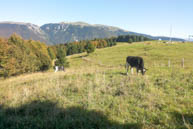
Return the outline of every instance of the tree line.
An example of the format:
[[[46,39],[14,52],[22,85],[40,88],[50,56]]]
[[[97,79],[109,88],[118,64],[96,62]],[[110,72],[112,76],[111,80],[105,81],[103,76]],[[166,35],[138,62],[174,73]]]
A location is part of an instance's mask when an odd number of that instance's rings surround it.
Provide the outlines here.
[[[77,42],[73,42],[65,44],[61,44],[53,46],[52,47],[60,48],[64,48],[66,51],[66,55],[71,55],[84,52],[87,52],[88,54],[94,52],[95,50],[95,48],[100,48],[111,47],[115,45],[116,45],[116,41],[112,38],[107,38],[109,39],[99,39],[89,40],[85,40]]]
[[[135,35],[123,35],[121,36],[115,37],[102,39],[86,40],[81,41],[77,42],[71,42],[71,43],[55,45],[54,47],[59,47],[59,48],[61,47],[65,49],[66,49],[66,55],[71,55],[84,52],[90,53],[94,51],[96,47],[97,48],[100,48],[111,47],[115,45],[116,45],[117,42],[129,42],[127,43],[138,42],[149,41],[153,39],[151,39],[146,37],[139,35],[141,36]]]
[[[127,43],[138,42],[149,41],[153,39],[151,39],[141,35],[121,35],[122,36],[118,36],[116,39],[115,37],[117,43],[118,42],[129,42]]]
[[[102,48],[115,45],[116,43],[111,41],[110,39],[99,39],[76,42],[51,46],[47,46],[46,44],[39,41],[30,40],[26,40],[22,39],[19,35],[15,34],[14,34],[7,39],[3,38],[0,38],[0,77],[6,77],[18,75],[24,73],[41,71],[45,71],[51,69],[54,65],[68,67],[69,63],[67,62],[66,55],[70,55],[78,53],[86,52],[89,53],[94,52],[95,48]]]
[[[111,47],[117,44],[115,43],[117,42],[128,42],[130,43],[136,41],[146,41],[151,39],[141,36],[130,35],[114,37],[110,38],[102,39],[87,40],[76,42],[71,42],[71,43],[48,46],[46,44],[39,41],[30,40],[26,40],[22,39],[19,35],[15,34],[14,34],[7,39],[3,38],[0,38],[0,77],[7,77],[17,75],[24,73],[40,71],[44,71],[48,70],[54,66],[61,66],[68,67],[69,63],[67,62],[66,55],[71,55],[84,52],[90,53],[94,52],[96,48],[100,48]]]

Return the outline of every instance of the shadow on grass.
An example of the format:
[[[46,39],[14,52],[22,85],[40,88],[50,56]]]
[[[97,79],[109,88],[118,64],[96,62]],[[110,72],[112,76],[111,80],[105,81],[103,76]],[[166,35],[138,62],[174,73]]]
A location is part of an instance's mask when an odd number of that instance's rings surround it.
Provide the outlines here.
[[[178,112],[171,113],[173,114],[173,117],[177,127],[180,129],[192,129],[193,127],[193,114],[182,114]]]
[[[73,57],[74,59],[86,57],[89,55],[87,53],[86,55],[76,56],[78,57]]]
[[[113,72],[113,74],[118,75],[127,76],[131,75],[130,74],[129,72],[128,75],[127,74],[126,72],[122,72],[118,71],[120,72]]]
[[[125,76],[127,76],[127,73],[125,72],[118,72],[118,74]]]
[[[114,121],[110,121],[107,116],[106,116],[101,112],[92,110],[88,110],[82,107],[75,107],[61,108],[57,106],[57,103],[54,103],[50,101],[46,101],[42,102],[38,101],[33,101],[33,102],[20,106],[22,107],[12,108],[6,108],[2,105],[0,105],[0,128],[3,129],[57,129],[128,129],[132,128],[134,129],[138,129],[142,128],[141,124],[133,123],[124,124],[124,125]]]

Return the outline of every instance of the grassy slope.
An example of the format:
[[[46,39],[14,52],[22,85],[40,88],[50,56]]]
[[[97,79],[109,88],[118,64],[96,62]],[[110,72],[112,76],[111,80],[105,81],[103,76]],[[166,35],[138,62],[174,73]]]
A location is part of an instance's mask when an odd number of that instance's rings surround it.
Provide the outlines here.
[[[0,128],[75,128],[83,128],[87,129],[96,128],[142,128],[193,128],[193,62],[192,58],[193,52],[193,44],[167,44],[151,42],[145,42],[147,43],[121,44],[111,48],[100,49],[88,56],[84,53],[68,57],[71,67],[65,72],[61,72],[55,73],[51,72],[23,75],[0,81]],[[145,61],[145,66],[149,69],[145,76],[135,75],[126,76],[124,67],[125,59],[128,55],[142,56]],[[185,69],[181,68],[181,59],[185,57]],[[171,68],[166,67],[169,59],[171,62]]]

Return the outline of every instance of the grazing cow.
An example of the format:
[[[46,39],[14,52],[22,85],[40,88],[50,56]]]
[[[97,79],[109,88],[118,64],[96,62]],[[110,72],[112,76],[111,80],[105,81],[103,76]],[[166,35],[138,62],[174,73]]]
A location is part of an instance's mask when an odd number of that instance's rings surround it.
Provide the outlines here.
[[[65,71],[64,66],[55,66],[55,72],[60,71]]]
[[[65,71],[64,66],[59,66],[59,71]]]
[[[128,76],[128,70],[130,65],[132,75],[133,73],[133,67],[135,67],[137,72],[137,75],[140,70],[143,76],[144,75],[147,69],[145,68],[144,67],[144,62],[142,57],[132,56],[128,56],[126,59],[126,71]]]

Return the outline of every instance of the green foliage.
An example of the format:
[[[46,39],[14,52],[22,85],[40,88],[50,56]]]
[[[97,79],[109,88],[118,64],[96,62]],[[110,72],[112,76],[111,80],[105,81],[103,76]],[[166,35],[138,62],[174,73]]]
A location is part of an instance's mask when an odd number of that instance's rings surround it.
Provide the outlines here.
[[[55,45],[54,47],[56,48],[61,47],[66,50],[66,54],[69,55],[71,55],[79,53],[86,52],[84,51],[92,52],[93,50],[89,48],[90,49],[87,49],[88,45],[88,42],[92,44],[91,46],[93,47],[93,44],[95,48],[100,48],[111,47],[115,45],[116,45],[116,43],[115,38],[110,38],[108,39],[97,39],[84,41],[74,42],[69,43],[65,44]]]
[[[0,43],[0,68],[1,66],[0,72],[0,76],[2,76],[6,77],[20,74],[28,72],[32,72],[39,71],[48,70],[51,66],[51,60],[48,53],[47,48],[47,47],[44,43],[40,43],[39,41],[28,40],[24,40],[19,36],[17,34],[13,34],[8,40],[4,39],[2,40],[1,38]]]
[[[56,56],[53,49],[50,47],[48,47],[48,53],[49,55],[52,60],[56,58]]]
[[[67,55],[71,55],[73,54],[80,53],[78,52],[82,50],[83,49],[80,50],[80,45],[79,47],[77,43],[69,43],[66,45],[67,49]]]
[[[148,38],[143,36],[133,35],[124,35],[122,36],[118,36],[116,39],[117,42],[129,42],[127,43],[138,42],[148,41],[152,40]]]
[[[129,38],[129,39],[128,43],[132,43],[133,42],[132,38]]]
[[[139,41],[143,42],[144,41],[144,37],[142,35],[139,39]]]
[[[81,53],[85,51],[84,45],[85,46],[84,42],[79,42],[77,46],[78,52],[79,53]]]
[[[90,54],[88,53],[93,53],[95,51],[95,47],[94,44],[93,44],[89,42],[88,42],[86,46],[85,47],[87,53]]]
[[[55,62],[56,67],[57,66],[61,66],[68,67],[69,65],[68,61],[67,63],[66,55],[66,51],[64,49],[60,48],[58,48],[57,51],[57,60]]]

